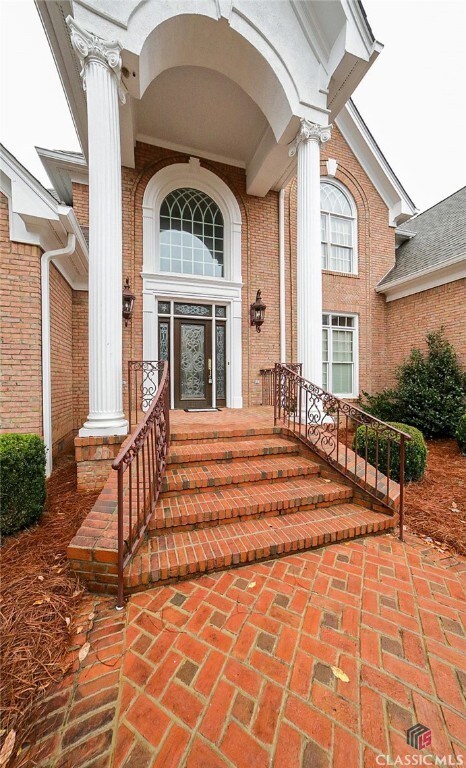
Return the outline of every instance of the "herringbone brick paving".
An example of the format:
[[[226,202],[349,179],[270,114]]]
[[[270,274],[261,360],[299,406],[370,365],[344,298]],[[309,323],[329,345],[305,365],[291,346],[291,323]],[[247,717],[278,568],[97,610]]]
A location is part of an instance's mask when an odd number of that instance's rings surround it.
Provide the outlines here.
[[[406,744],[406,729],[418,721],[432,729],[432,746],[423,753],[451,757],[449,765],[466,752],[465,699],[466,694],[464,564],[435,552],[413,537],[404,545],[390,534],[332,546],[214,574],[131,596],[124,614],[115,612],[111,599],[91,598],[78,621],[82,626],[73,651],[74,669],[45,702],[43,719],[38,727],[41,755],[34,758],[40,766],[67,768],[215,767],[274,768],[376,768],[381,755],[404,758],[420,754]],[[76,654],[86,641],[91,644],[88,654],[80,664]],[[343,670],[347,683],[335,676],[332,666]]]

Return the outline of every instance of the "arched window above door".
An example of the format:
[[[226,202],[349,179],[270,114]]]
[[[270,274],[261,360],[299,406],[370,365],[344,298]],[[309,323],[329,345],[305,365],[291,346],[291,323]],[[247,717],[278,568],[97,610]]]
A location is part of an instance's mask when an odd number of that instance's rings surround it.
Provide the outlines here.
[[[160,272],[195,275],[220,278],[224,276],[224,222],[222,213],[217,203],[204,192],[189,187],[174,189],[164,199],[160,208]]]

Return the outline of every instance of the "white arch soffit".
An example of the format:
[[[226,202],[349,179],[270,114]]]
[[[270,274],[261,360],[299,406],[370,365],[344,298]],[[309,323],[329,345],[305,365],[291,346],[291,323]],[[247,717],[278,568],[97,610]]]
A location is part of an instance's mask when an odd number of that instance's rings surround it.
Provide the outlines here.
[[[227,261],[225,278],[216,278],[216,282],[225,282],[225,279],[237,283],[241,283],[241,232],[242,220],[239,205],[232,191],[222,179],[209,170],[201,166],[198,158],[190,158],[189,163],[177,163],[169,165],[154,174],[146,186],[143,198],[143,273],[158,273],[159,220],[161,204],[167,195],[174,190],[181,187],[191,187],[207,194],[219,205],[224,221],[225,254]]]
[[[183,3],[187,11],[176,16],[169,16],[170,6],[168,2],[158,6],[165,11],[166,18],[160,20],[154,28],[148,32],[140,51],[139,66],[139,93],[141,98],[151,82],[165,70],[181,66],[196,66],[214,70],[229,78],[245,91],[262,111],[271,127],[277,142],[281,139],[294,115],[299,114],[299,96],[297,87],[283,59],[264,36],[242,16],[238,25],[242,30],[235,29],[223,19],[219,20],[205,13],[192,14],[192,3]]]

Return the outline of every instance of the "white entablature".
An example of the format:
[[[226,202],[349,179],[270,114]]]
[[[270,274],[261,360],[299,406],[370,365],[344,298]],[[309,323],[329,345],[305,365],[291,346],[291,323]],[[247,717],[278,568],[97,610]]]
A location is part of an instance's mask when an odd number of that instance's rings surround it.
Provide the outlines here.
[[[295,161],[288,156],[288,144],[294,139],[301,118],[324,126],[334,119],[382,48],[375,40],[356,0],[333,2],[330,14],[327,3],[297,0],[270,2],[266,0],[155,0],[116,2],[112,0],[36,0],[63,81],[85,156],[88,152],[87,106],[65,19],[70,14],[81,29],[106,41],[117,41],[121,44],[122,86],[126,93],[126,104],[120,108],[122,164],[134,167],[134,146],[137,139],[210,157],[246,167],[249,194],[264,195],[270,188],[280,189],[295,171]]]

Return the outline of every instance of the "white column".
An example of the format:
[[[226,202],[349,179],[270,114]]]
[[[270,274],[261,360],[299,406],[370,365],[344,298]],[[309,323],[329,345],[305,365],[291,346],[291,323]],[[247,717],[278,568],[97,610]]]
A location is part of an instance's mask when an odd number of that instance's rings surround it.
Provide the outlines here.
[[[320,205],[320,142],[329,141],[331,134],[331,127],[322,127],[302,119],[300,128],[293,146],[290,150],[290,156],[297,154],[297,191],[298,195],[297,216],[297,308],[298,322],[297,334],[298,350],[297,361],[303,363],[303,377],[317,385],[322,387],[322,285],[321,262]]]
[[[72,45],[80,60],[84,85],[87,95],[88,124],[89,210],[89,416],[78,435],[83,436],[121,435],[127,433],[128,425],[123,413],[122,380],[122,209],[119,109],[118,100],[125,101],[120,82],[121,72],[121,45],[116,41],[105,41],[79,27],[72,18],[68,17]]]

